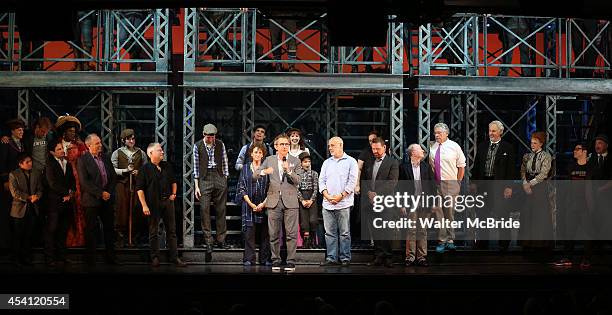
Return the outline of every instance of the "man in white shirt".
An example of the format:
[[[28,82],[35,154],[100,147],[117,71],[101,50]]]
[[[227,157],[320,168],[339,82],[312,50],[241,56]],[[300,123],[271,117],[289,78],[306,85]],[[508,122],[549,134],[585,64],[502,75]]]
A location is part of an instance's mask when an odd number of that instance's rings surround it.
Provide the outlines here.
[[[443,200],[452,198],[452,200],[460,193],[460,183],[465,174],[466,158],[460,146],[452,140],[448,139],[449,129],[447,125],[443,123],[437,123],[434,127],[435,143],[430,147],[429,162],[434,172],[434,176],[437,186],[438,193],[442,196]],[[439,253],[443,253],[446,250],[456,250],[454,242],[455,234],[454,229],[450,225],[454,220],[454,205],[445,208],[443,203],[442,207],[436,207],[434,210],[439,221],[446,223],[440,228],[438,237],[439,243],[435,250]]]

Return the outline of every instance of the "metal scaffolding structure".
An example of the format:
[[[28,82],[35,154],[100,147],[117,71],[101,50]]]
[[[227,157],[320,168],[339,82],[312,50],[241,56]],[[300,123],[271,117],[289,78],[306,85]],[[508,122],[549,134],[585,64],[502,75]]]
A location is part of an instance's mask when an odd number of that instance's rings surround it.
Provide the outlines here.
[[[602,43],[606,41],[609,22],[593,23],[579,19],[546,17],[533,18],[459,13],[445,23],[415,26],[418,33],[417,49],[418,72],[404,74],[406,52],[411,70],[412,42],[412,32],[390,15],[385,47],[330,47],[327,32],[327,12],[298,13],[294,17],[256,9],[185,8],[184,13],[184,71],[178,87],[182,89],[182,157],[183,243],[185,247],[194,247],[194,213],[193,152],[196,124],[196,97],[203,92],[241,92],[240,113],[240,144],[250,142],[251,131],[258,121],[273,118],[285,130],[308,118],[319,138],[345,135],[352,139],[360,139],[361,135],[345,132],[349,128],[341,115],[351,110],[338,105],[340,97],[364,95],[381,97],[379,112],[384,112],[375,123],[389,128],[389,154],[399,159],[405,159],[406,119],[416,120],[418,143],[427,151],[432,139],[432,120],[446,118],[432,115],[432,95],[443,94],[450,96],[449,106],[451,137],[459,140],[468,160],[466,179],[470,178],[477,147],[479,114],[485,113],[504,123],[507,133],[526,149],[530,147],[518,127],[520,122],[535,123],[537,112],[544,111],[548,141],[545,149],[555,155],[557,142],[557,100],[566,95],[612,95],[612,80],[592,79],[610,74],[610,62]],[[168,135],[173,91],[168,83],[171,36],[169,9],[151,10],[107,10],[82,12],[79,16],[79,26],[89,23],[93,37],[91,47],[80,38],[65,43],[71,52],[59,57],[40,56],[48,43],[23,43],[19,35],[14,13],[0,13],[0,70],[0,87],[17,90],[17,116],[27,122],[31,121],[33,101],[53,115],[59,115],[37,91],[59,88],[94,91],[92,98],[78,109],[76,116],[99,104],[99,121],[88,121],[87,126],[99,122],[101,139],[108,151],[113,147],[116,131],[129,121],[129,104],[122,104],[121,93],[149,93],[155,98],[147,108],[153,112],[154,137],[166,151],[171,143]],[[519,118],[509,124],[501,118],[496,107],[486,104],[486,95],[531,95],[533,100]],[[97,72],[20,71],[38,63],[44,71],[64,62],[93,65]],[[312,100],[305,98],[280,111],[270,92],[314,96]],[[414,92],[417,97],[416,117],[407,118],[404,102]],[[328,155],[327,149],[310,146],[311,153],[322,160]],[[503,48],[495,49],[488,34],[498,32]],[[586,70],[591,71],[591,78],[571,80]],[[520,63],[512,63],[512,56],[515,51],[523,56]],[[118,71],[126,64],[130,65],[130,72]],[[208,110],[205,105],[198,108],[198,114]],[[539,36],[544,39],[541,44],[534,39]],[[144,65],[155,65],[144,72]]]

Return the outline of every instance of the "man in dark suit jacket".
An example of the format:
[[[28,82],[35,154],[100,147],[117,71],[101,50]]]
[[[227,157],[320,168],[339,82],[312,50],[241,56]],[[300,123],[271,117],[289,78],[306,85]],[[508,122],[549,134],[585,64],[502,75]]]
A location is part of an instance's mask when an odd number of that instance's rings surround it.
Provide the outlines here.
[[[367,196],[371,206],[375,196],[386,195],[394,195],[399,175],[399,162],[391,156],[386,155],[386,146],[384,140],[380,137],[373,140],[370,145],[375,159],[368,161],[364,164],[364,170],[362,173],[362,180],[364,181],[363,192]],[[374,233],[375,259],[369,265],[379,266],[384,264],[387,268],[393,266],[391,242],[391,233],[386,231],[383,233]],[[380,217],[384,220],[389,220],[396,217],[395,209],[385,209],[380,213]]]
[[[47,218],[44,230],[44,251],[46,263],[51,267],[55,266],[55,262],[68,262],[65,256],[66,238],[71,215],[74,208],[73,201],[76,185],[71,164],[67,161],[61,140],[52,142],[49,146],[50,150],[44,173],[46,178],[47,188],[46,202],[47,206],[46,213]]]
[[[435,178],[430,166],[424,159],[425,156],[424,151],[419,144],[411,144],[408,148],[408,152],[410,159],[410,163],[404,167],[400,167],[400,180],[407,182],[399,189],[411,195],[418,195],[427,196],[436,194],[436,189]],[[427,229],[420,224],[420,219],[427,219],[431,216],[432,208],[427,208],[407,209],[401,208],[401,214],[416,223],[415,228],[409,230],[406,236],[406,253],[405,266],[428,266],[427,257]]]
[[[12,204],[10,212],[13,228],[12,240],[15,258],[17,263],[31,264],[31,247],[32,235],[35,218],[38,213],[38,205],[43,193],[43,187],[39,172],[32,172],[32,160],[29,154],[24,152],[19,154],[17,157],[19,168],[13,171],[9,175],[9,187],[12,198]]]
[[[89,134],[85,140],[88,150],[78,159],[77,168],[81,193],[81,204],[84,209],[86,220],[86,244],[88,252],[87,263],[95,266],[96,233],[96,218],[99,217],[102,222],[104,231],[104,239],[106,250],[106,262],[110,264],[117,264],[119,263],[115,255],[114,248],[114,211],[113,207],[114,189],[116,182],[114,168],[109,157],[102,152],[102,146],[101,139],[95,134]]]
[[[478,189],[480,194],[487,193],[485,207],[476,210],[478,218],[485,219],[492,215],[497,218],[509,218],[508,207],[508,203],[513,193],[512,186],[512,181],[517,178],[515,154],[514,146],[502,139],[504,128],[503,124],[499,121],[492,121],[489,125],[489,140],[482,143],[478,146],[472,174],[473,185],[470,190],[474,193]],[[510,230],[506,229],[500,229],[499,241],[500,249],[503,251],[507,250],[510,242]],[[489,238],[488,231],[481,231],[477,234],[477,248],[483,249],[487,248]],[[497,181],[492,184],[484,181]]]

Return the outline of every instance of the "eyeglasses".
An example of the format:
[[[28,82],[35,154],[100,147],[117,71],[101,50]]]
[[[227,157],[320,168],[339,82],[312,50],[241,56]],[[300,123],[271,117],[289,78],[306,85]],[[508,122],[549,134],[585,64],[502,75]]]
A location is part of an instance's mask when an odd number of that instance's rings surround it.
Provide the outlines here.
[[[288,146],[291,144],[287,143],[277,143],[278,146]]]

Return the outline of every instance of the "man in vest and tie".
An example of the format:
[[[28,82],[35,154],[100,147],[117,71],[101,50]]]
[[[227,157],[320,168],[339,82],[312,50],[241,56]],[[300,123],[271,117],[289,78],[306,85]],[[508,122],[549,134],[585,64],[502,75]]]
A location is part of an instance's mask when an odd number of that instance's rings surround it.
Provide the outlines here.
[[[226,232],[227,232],[226,223],[227,178],[229,174],[227,154],[225,147],[222,141],[216,139],[217,129],[213,124],[206,124],[203,129],[203,139],[196,143],[193,150],[194,166],[195,197],[200,200],[201,220],[203,235],[207,250],[205,258],[205,262],[210,262],[212,258],[213,241],[211,229],[211,220],[210,209],[211,201],[214,202],[216,213],[216,237],[219,247],[226,249],[228,248],[225,242]]]
[[[117,196],[115,212],[116,247],[120,248],[125,246],[126,240],[131,246],[133,235],[137,235],[140,244],[146,242],[143,237],[147,231],[144,217],[141,215],[142,211],[134,211],[134,207],[139,207],[138,198],[135,189],[135,179],[138,172],[142,165],[147,162],[146,154],[140,148],[136,147],[135,133],[133,129],[124,129],[120,135],[120,139],[123,145],[112,153],[111,159],[117,178],[116,190]],[[132,222],[130,222],[130,211],[132,216]]]

